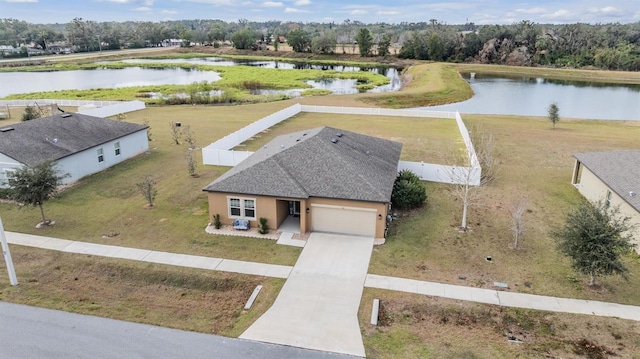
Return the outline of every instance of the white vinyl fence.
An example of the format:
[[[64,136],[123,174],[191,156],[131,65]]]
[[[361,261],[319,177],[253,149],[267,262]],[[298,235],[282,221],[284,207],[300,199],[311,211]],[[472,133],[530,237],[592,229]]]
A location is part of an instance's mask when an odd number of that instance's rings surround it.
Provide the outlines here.
[[[87,115],[99,117],[108,117],[116,115],[135,111],[145,109],[146,107],[145,102],[137,100],[135,101],[119,102],[107,106],[88,109],[79,109],[78,112]]]
[[[343,114],[402,117],[432,118],[455,119],[467,150],[470,167],[458,166],[451,166],[420,162],[399,161],[398,170],[409,169],[418,175],[422,180],[455,184],[462,184],[479,185],[481,172],[477,157],[467,129],[459,113],[442,111],[404,110],[350,107],[312,106],[296,104],[257,121],[217,141],[202,149],[203,161],[204,165],[235,166],[253,153],[249,151],[236,151],[230,150],[259,133],[301,112],[309,112],[335,114]]]
[[[139,110],[145,109],[145,103],[141,101],[101,101],[79,100],[44,99],[39,99],[37,100],[4,100],[0,101],[0,106],[17,107],[21,107],[38,105],[42,107],[54,104],[61,106],[79,107],[78,113],[99,117],[108,117]],[[87,107],[89,106],[95,106],[91,108],[82,109],[82,107]]]

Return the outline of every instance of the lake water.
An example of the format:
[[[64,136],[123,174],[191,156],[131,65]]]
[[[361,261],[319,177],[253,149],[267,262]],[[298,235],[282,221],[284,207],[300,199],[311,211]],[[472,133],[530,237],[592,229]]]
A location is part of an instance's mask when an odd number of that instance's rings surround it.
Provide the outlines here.
[[[216,72],[187,70],[179,68],[157,69],[133,68],[115,69],[81,70],[50,72],[12,72],[0,73],[0,97],[15,94],[46,91],[71,90],[75,89],[84,90],[102,88],[117,88],[137,86],[172,84],[186,85],[198,81],[216,81],[221,78]]]
[[[212,71],[203,71],[174,68],[155,69],[133,67],[121,69],[105,69],[50,72],[14,72],[0,73],[0,98],[13,94],[48,91],[67,90],[77,89],[82,90],[102,88],[115,88],[139,86],[171,84],[184,85],[203,81],[212,82],[220,80],[220,75]],[[218,58],[194,58],[192,59],[133,59],[122,61],[130,63],[182,63],[201,64],[221,66],[257,66],[266,68],[291,69],[289,70],[304,69],[331,70],[346,72],[369,71],[387,76],[390,80],[390,84],[374,88],[368,92],[398,91],[401,86],[400,78],[397,70],[393,68],[380,68],[364,69],[352,66],[296,64],[277,61],[262,61],[230,60]],[[346,94],[357,93],[356,80],[332,79],[334,80],[306,81],[312,88],[329,90],[336,94]],[[303,89],[282,90],[284,91],[264,90],[271,92],[288,94],[292,96],[299,96]]]
[[[629,120],[640,120],[640,85],[618,85],[582,82],[549,80],[545,79],[528,77],[510,78],[476,75],[472,77],[467,73],[465,77],[469,82],[475,94],[470,100],[452,104],[439,106],[424,107],[420,109],[431,110],[458,111],[462,113],[479,114],[496,114],[534,116],[548,116],[548,106],[555,101],[558,105],[560,117],[590,119]]]

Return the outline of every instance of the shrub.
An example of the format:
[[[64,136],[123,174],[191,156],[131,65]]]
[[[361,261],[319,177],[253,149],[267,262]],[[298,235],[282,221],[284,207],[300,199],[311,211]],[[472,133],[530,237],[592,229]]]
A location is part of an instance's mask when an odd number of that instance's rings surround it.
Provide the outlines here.
[[[222,225],[221,221],[220,220],[220,216],[219,214],[215,214],[213,217],[213,224],[215,228],[216,229],[220,229]]]
[[[260,218],[259,219],[259,227],[258,232],[261,234],[267,234],[269,230],[269,228],[267,222],[267,218],[263,217],[262,217]]]
[[[410,170],[403,170],[399,172],[394,184],[391,201],[393,207],[402,210],[417,208],[423,205],[427,198],[426,190],[424,185],[418,176]]]

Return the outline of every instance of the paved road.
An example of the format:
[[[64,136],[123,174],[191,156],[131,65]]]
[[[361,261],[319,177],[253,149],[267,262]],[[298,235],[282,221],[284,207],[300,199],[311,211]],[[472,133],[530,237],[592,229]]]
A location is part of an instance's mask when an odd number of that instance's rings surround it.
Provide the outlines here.
[[[317,233],[312,233],[300,256],[272,307],[240,336],[242,338],[352,355],[362,357],[366,356],[357,315],[374,240],[369,238]]]
[[[219,359],[275,359],[298,358],[321,359],[341,359],[354,358],[345,355],[223,337],[96,317],[63,312],[35,307],[0,302],[0,358],[6,359],[19,358],[61,358],[70,359],[77,358],[106,359],[125,358],[130,359],[143,358],[158,359],[162,358]]]

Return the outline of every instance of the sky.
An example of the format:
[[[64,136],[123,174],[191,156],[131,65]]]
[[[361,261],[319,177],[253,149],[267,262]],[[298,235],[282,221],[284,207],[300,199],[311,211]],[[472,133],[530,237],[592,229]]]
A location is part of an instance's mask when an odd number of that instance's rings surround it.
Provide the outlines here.
[[[346,19],[368,23],[384,22],[397,24],[403,22],[428,22],[431,18],[447,24],[463,24],[467,22],[478,24],[509,24],[525,20],[541,23],[630,23],[640,21],[640,0],[568,0],[560,1],[540,0],[536,1],[498,0],[435,1],[427,0],[230,0],[0,0],[0,18],[11,18],[34,23],[66,23],[77,17],[98,22],[107,21],[156,21],[194,19],[218,19],[230,22],[246,19],[250,21],[266,21],[271,20],[303,22],[327,22],[343,23]]]

